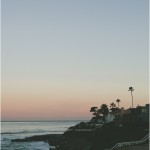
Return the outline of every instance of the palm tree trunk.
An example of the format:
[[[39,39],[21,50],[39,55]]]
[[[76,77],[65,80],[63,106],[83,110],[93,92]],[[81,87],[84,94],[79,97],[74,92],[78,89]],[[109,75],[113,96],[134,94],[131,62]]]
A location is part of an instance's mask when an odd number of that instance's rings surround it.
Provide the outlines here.
[[[132,91],[131,91],[132,103],[132,109],[133,107],[133,98]]]

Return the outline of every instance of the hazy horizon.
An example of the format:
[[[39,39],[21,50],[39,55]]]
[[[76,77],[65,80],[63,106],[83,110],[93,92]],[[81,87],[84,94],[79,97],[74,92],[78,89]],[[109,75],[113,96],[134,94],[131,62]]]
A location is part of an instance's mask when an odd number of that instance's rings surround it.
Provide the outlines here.
[[[67,120],[1,120],[1,122],[56,122],[54,121],[59,122],[64,122],[67,121],[65,122],[70,121],[89,121],[85,119],[81,120],[81,119],[76,120],[78,119],[73,120],[69,119]]]
[[[2,26],[1,30],[2,34],[2,50],[1,54],[2,62],[2,103],[1,108],[2,120],[66,120],[70,119],[75,120],[90,119],[92,115],[90,112],[90,107],[95,106],[99,107],[104,103],[109,105],[117,99],[121,99],[120,107],[128,108],[131,107],[131,96],[128,89],[131,85],[135,89],[133,93],[134,99],[134,108],[138,105],[142,106],[149,103],[149,11],[149,0],[130,0],[122,1],[118,0],[112,1],[108,0],[82,1],[78,0],[74,1],[64,0],[65,1],[39,0],[2,0],[1,9],[2,7]]]

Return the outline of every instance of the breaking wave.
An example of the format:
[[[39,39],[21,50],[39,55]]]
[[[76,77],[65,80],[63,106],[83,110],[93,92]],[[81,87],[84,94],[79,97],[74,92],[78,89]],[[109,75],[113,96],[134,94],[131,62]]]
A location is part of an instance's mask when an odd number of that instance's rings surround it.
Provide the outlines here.
[[[43,130],[31,131],[23,130],[25,131],[15,132],[3,132],[0,134],[20,134],[33,133],[43,133],[56,132],[65,132],[65,129],[64,131],[60,130],[59,131],[57,130],[58,131],[54,130],[56,131],[51,130],[45,131],[46,130],[41,131]]]

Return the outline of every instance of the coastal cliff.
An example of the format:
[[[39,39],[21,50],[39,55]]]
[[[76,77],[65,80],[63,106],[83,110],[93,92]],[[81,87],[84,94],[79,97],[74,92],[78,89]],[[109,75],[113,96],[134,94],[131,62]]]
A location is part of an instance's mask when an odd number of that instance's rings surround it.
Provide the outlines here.
[[[97,128],[94,130],[88,131],[80,130],[80,131],[72,129],[67,131],[63,134],[62,135],[58,134],[48,135],[44,135],[29,137],[24,139],[20,139],[12,140],[12,142],[19,142],[38,141],[46,141],[48,142],[50,146],[55,146],[55,149],[58,150],[103,150],[107,148],[111,148],[114,145],[119,142],[130,141],[139,140],[149,132],[150,131],[145,128],[146,127],[132,126],[131,125],[119,127],[117,126],[113,123],[109,123],[99,128]]]

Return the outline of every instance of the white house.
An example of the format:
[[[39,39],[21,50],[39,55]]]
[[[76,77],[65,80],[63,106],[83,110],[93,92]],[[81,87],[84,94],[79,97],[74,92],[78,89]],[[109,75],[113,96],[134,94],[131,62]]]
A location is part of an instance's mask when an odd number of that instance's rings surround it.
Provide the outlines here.
[[[108,113],[109,114],[105,117],[106,123],[112,122],[115,118],[117,114],[118,115],[119,113],[119,115],[124,113],[124,108],[122,106],[122,108],[113,112],[112,111]]]
[[[115,114],[111,112],[110,111],[106,117],[105,116],[106,123],[112,122],[115,118]]]

